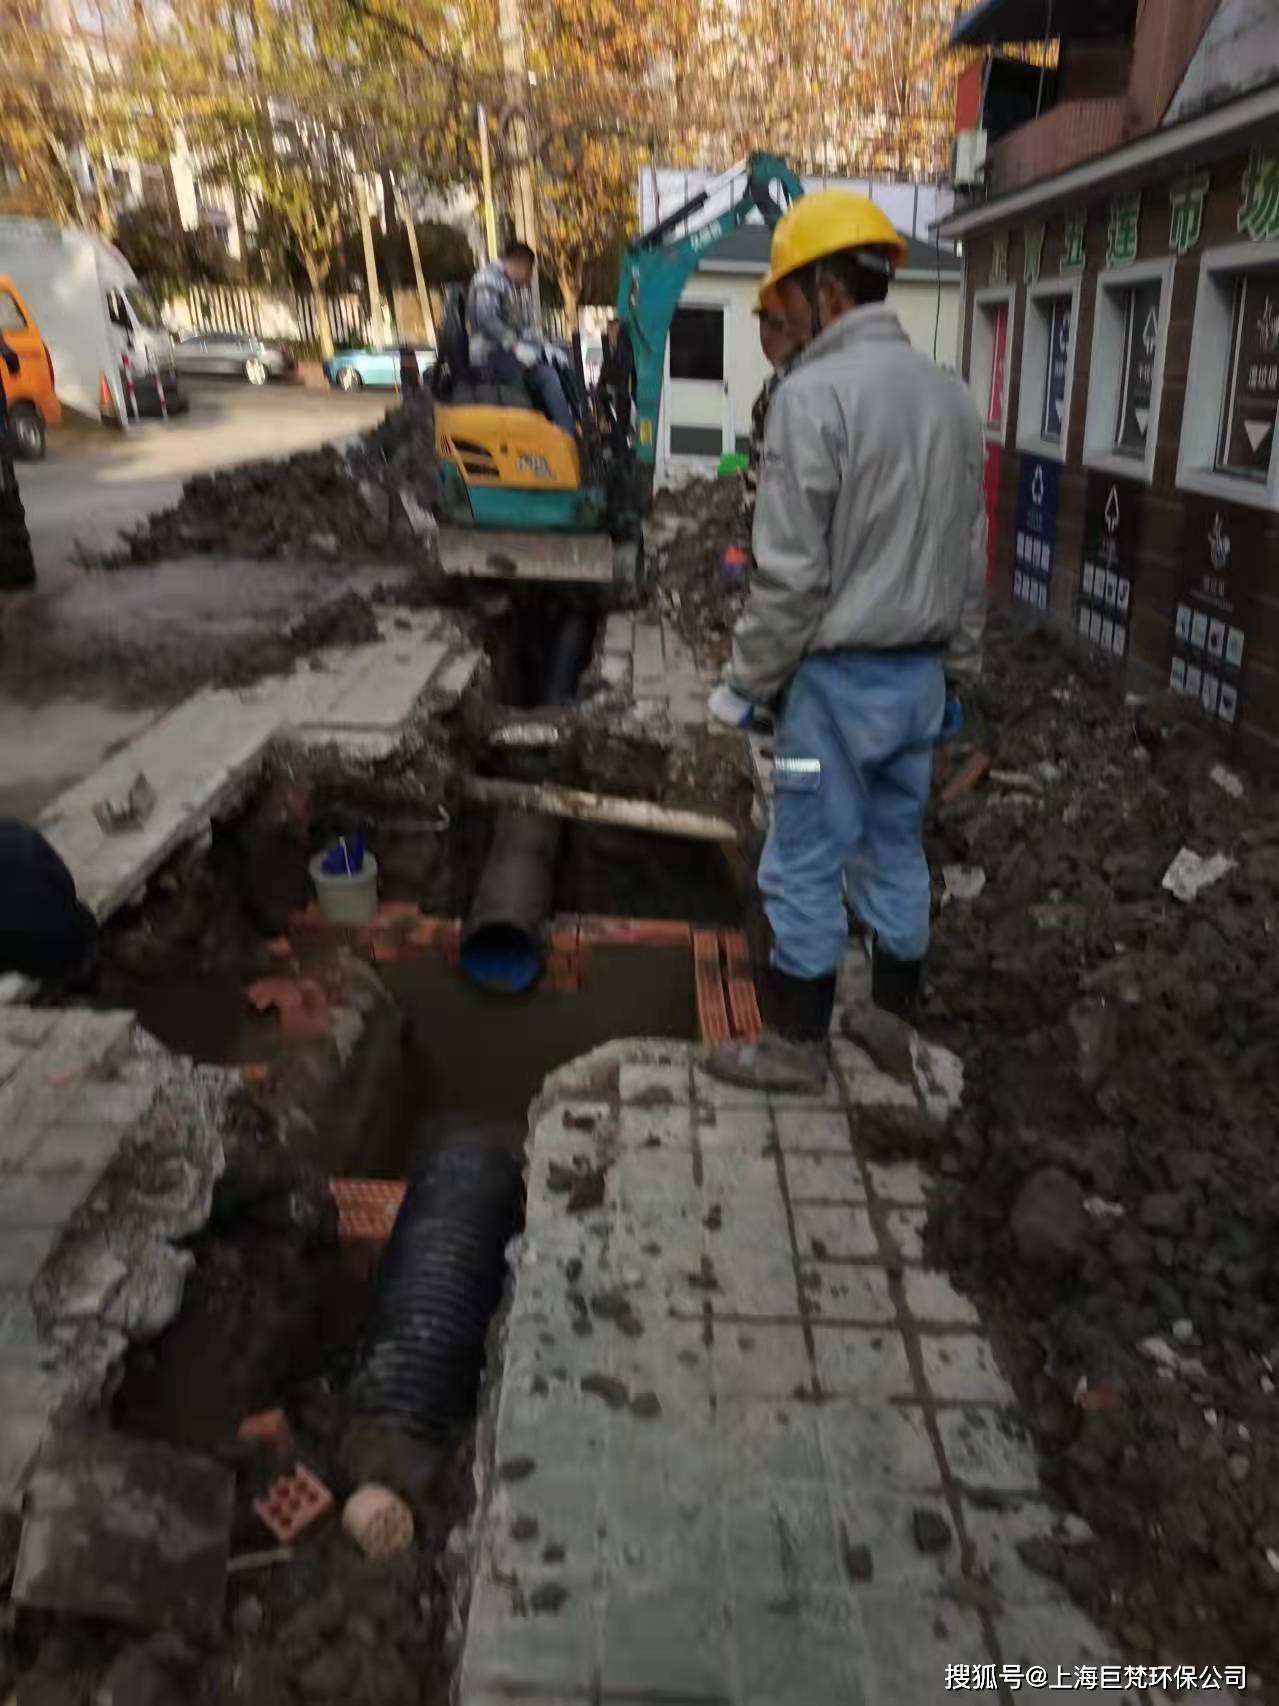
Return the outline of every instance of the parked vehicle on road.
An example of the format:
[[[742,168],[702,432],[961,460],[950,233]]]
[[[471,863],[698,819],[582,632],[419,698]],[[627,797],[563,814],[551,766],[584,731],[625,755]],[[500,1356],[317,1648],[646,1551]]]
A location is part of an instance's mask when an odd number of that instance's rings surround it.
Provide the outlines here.
[[[37,324],[16,286],[9,278],[0,275],[0,335],[19,361],[19,373],[11,374],[6,363],[0,361],[0,382],[6,402],[10,438],[15,454],[26,460],[40,460],[45,454],[45,429],[61,424],[61,406],[55,391],[54,364]]]
[[[0,273],[12,281],[38,324],[53,361],[62,402],[95,419],[106,412],[127,426],[135,413],[160,414],[159,389],[162,385],[168,413],[181,408],[173,340],[158,311],[120,249],[89,232],[45,220],[0,216]]]
[[[330,385],[348,392],[364,387],[393,388],[399,386],[402,356],[410,351],[416,358],[420,375],[425,376],[436,363],[436,351],[428,345],[396,345],[375,348],[363,347],[341,350],[321,365]]]
[[[196,330],[183,335],[176,345],[175,356],[178,372],[189,375],[241,376],[254,386],[265,385],[269,379],[283,377],[295,371],[296,363],[291,355],[280,346],[266,341],[252,333]]]

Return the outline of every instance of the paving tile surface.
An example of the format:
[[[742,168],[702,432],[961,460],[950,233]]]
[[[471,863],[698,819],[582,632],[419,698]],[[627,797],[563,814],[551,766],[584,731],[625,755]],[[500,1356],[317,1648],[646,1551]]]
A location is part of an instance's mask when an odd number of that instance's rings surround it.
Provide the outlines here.
[[[867,1164],[859,1144],[860,1121],[879,1116],[873,1097],[846,1094],[852,1059],[823,1097],[805,1106],[716,1086],[677,1045],[610,1047],[616,1091],[599,1094],[600,1056],[558,1075],[535,1127],[529,1171],[529,1232],[521,1248],[496,1404],[495,1469],[475,1527],[476,1575],[461,1682],[460,1706],[512,1701],[684,1702],[692,1706],[932,1706],[1006,1661],[1045,1667],[1096,1664],[1111,1648],[1051,1583],[1024,1565],[1017,1542],[1044,1534],[1076,1543],[1087,1538],[1045,1503],[1008,1387],[971,1304],[923,1260],[928,1174],[913,1164]],[[546,1188],[549,1159],[606,1162],[605,1202],[571,1218]],[[952,1539],[941,1552],[921,1552],[913,1524],[921,1508],[942,1517]],[[966,1570],[995,1582],[997,1593],[956,1594]],[[516,1541],[532,1518],[551,1558]],[[933,1056],[924,1095],[953,1070]]]

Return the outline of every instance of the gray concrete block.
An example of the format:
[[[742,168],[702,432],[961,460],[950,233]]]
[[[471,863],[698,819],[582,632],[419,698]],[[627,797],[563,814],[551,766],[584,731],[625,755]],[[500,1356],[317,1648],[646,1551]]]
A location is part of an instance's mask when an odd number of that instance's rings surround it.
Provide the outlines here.
[[[977,1615],[944,1598],[874,1583],[856,1595],[868,1651],[868,1706],[934,1706],[947,1698],[947,1666],[991,1662]]]
[[[721,1400],[757,1398],[792,1399],[798,1391],[810,1390],[814,1372],[801,1325],[751,1325],[716,1326],[712,1351],[716,1388]]]
[[[892,1325],[897,1314],[891,1294],[886,1271],[878,1265],[805,1261],[801,1267],[801,1287],[810,1314],[872,1325]]]
[[[924,1206],[927,1181],[922,1169],[913,1162],[882,1164],[872,1162],[868,1164],[871,1187],[882,1202],[902,1206]]]
[[[1015,1401],[1011,1389],[998,1368],[989,1341],[974,1335],[962,1334],[942,1336],[924,1333],[919,1340],[925,1377],[934,1396],[940,1400],[964,1403],[984,1403],[1011,1406]]]
[[[729,1556],[736,1560],[750,1559],[749,1579],[752,1595],[767,1603],[801,1602],[818,1594],[839,1592],[846,1579],[830,1495],[825,1483],[790,1480],[741,1485],[726,1505],[725,1518]]]
[[[924,1210],[912,1209],[893,1209],[886,1214],[885,1221],[890,1235],[904,1261],[922,1263],[924,1258],[923,1236],[927,1215]]]
[[[569,1695],[588,1692],[598,1668],[599,1638],[591,1582],[558,1570],[517,1586],[499,1585],[486,1575],[475,1584],[469,1612],[460,1690],[464,1699],[483,1689],[540,1689],[552,1695],[561,1690]],[[538,1592],[561,1591],[567,1596],[551,1610],[551,1601],[538,1599],[547,1609],[532,1609]]]
[[[674,1107],[622,1106],[618,1123],[619,1142],[624,1149],[635,1150],[657,1146],[669,1148],[686,1149],[691,1148],[693,1127],[691,1110],[686,1104]]]
[[[848,1119],[843,1113],[821,1108],[807,1109],[783,1107],[776,1112],[776,1124],[779,1143],[784,1151],[809,1152],[831,1152],[846,1156],[852,1151]]]
[[[724,1701],[732,1699],[733,1689],[730,1655],[730,1615],[723,1582],[690,1576],[642,1584],[613,1582],[608,1586],[604,1615],[602,1680],[605,1693],[631,1696]]]
[[[22,1489],[31,1466],[48,1432],[53,1416],[67,1395],[67,1383],[57,1372],[26,1366],[7,1366],[0,1363],[0,1511],[13,1511],[19,1507]]]
[[[127,1134],[127,1128],[111,1124],[88,1120],[69,1122],[59,1120],[44,1129],[26,1164],[27,1171],[44,1174],[59,1171],[68,1171],[91,1176],[91,1184],[95,1184],[114,1158]]]
[[[7,1224],[0,1228],[0,1291],[27,1292],[61,1236],[61,1228],[55,1225],[29,1226]]]
[[[75,1167],[47,1173],[31,1170],[0,1173],[0,1242],[12,1227],[49,1227],[61,1229],[89,1195],[100,1176],[100,1169]]]
[[[889,1329],[866,1329],[830,1326],[814,1322],[813,1332],[818,1375],[824,1392],[865,1402],[912,1396],[913,1384],[903,1342],[897,1332]]]
[[[773,1114],[764,1106],[753,1108],[738,1107],[718,1109],[702,1106],[696,1109],[696,1130],[698,1146],[704,1151],[760,1156],[763,1150],[774,1142]]]
[[[888,1404],[868,1405],[845,1401],[824,1402],[816,1414],[825,1463],[833,1480],[854,1492],[870,1488],[920,1492],[941,1486],[941,1470],[920,1410]]]
[[[646,1100],[655,1108],[667,1102],[678,1105],[688,1105],[691,1094],[690,1070],[686,1062],[664,1063],[625,1062],[619,1070],[619,1091],[621,1100],[624,1105]]]
[[[937,1419],[947,1461],[956,1480],[968,1488],[1012,1492],[1037,1492],[1040,1485],[1034,1452],[1016,1415],[977,1410],[941,1410]]]
[[[808,1202],[823,1205],[838,1203],[863,1204],[866,1200],[866,1192],[860,1168],[852,1154],[844,1156],[786,1156],[785,1168],[792,1203]]]
[[[949,1578],[958,1577],[960,1569],[960,1544],[947,1506],[941,1499],[927,1500],[917,1492],[887,1491],[878,1485],[843,1485],[834,1493],[834,1508],[842,1548],[865,1546],[871,1553],[874,1585],[898,1587],[929,1594],[940,1592]],[[936,1511],[952,1529],[952,1544],[945,1552],[922,1553],[913,1534],[914,1513],[922,1508]]]
[[[738,1246],[735,1250],[717,1249],[713,1259],[718,1288],[711,1295],[712,1308],[716,1314],[759,1316],[799,1316],[799,1301],[794,1262],[783,1246],[780,1253]]]
[[[797,1244],[801,1258],[806,1260],[817,1259],[876,1258],[879,1254],[879,1244],[867,1210],[853,1205],[828,1207],[804,1202],[796,1202],[793,1209]]]
[[[825,1474],[816,1406],[804,1403],[731,1398],[720,1403],[717,1432],[724,1461],[731,1465],[734,1485],[745,1487],[763,1483],[796,1480],[817,1483]]]
[[[1074,1690],[1076,1666],[1099,1671],[1102,1665],[1121,1666],[1124,1662],[1117,1646],[1064,1598],[1056,1604],[1021,1604],[996,1613],[993,1621],[1005,1664],[1046,1671],[1046,1681],[1038,1686],[1051,1689],[1062,1681],[1062,1673],[1068,1688]],[[1138,1690],[1119,1687],[1088,1689],[1089,1697],[1109,1706],[1141,1706]]]
[[[1028,1567],[1017,1549],[1021,1542],[1040,1538],[1083,1545],[1091,1538],[1091,1531],[1082,1519],[1065,1515],[1036,1500],[1026,1499],[1020,1503],[995,1506],[964,1501],[964,1525],[975,1550],[978,1564],[989,1572],[990,1580],[1005,1607],[1036,1603],[1059,1604],[1067,1597],[1059,1582]]]
[[[905,1268],[903,1281],[907,1308],[919,1323],[949,1326],[975,1326],[979,1320],[975,1306],[952,1286],[947,1276],[936,1270],[912,1267]]]
[[[485,1570],[494,1577],[538,1577],[544,1569],[556,1569],[575,1579],[587,1579],[593,1572],[599,1551],[603,1500],[600,1480],[592,1475],[542,1472],[515,1483],[497,1483],[486,1519],[483,1555]],[[555,1566],[544,1557],[547,1548],[563,1555]]]
[[[866,1645],[857,1612],[843,1593],[812,1594],[797,1601],[769,1601],[740,1584],[735,1604],[735,1636],[743,1706],[865,1706]]]

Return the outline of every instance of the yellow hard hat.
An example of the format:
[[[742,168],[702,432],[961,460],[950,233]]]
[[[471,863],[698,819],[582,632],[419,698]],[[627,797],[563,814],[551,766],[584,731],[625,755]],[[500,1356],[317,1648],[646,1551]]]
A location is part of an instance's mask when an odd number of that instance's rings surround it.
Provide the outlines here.
[[[880,250],[893,268],[903,265],[907,257],[907,245],[883,210],[868,198],[854,191],[831,187],[805,195],[790,206],[773,231],[770,256],[770,271],[760,290],[761,299],[789,275],[824,258],[852,248],[865,247]]]
[[[784,306],[776,287],[766,279],[758,289],[753,311],[756,316],[771,315],[781,315],[784,311]]]

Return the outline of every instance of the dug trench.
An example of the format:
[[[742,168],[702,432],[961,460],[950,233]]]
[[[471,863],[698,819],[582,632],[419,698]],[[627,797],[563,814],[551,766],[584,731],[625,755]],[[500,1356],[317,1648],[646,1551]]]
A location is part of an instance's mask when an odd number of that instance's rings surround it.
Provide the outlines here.
[[[449,807],[398,775],[382,794],[366,771],[288,762],[275,765],[237,811],[153,881],[145,901],[104,932],[98,1005],[134,1010],[142,1026],[173,1052],[241,1071],[244,1087],[209,1223],[188,1245],[195,1259],[178,1316],[157,1340],[130,1350],[111,1403],[110,1425],[122,1434],[195,1452],[234,1470],[236,1494],[222,1640],[201,1645],[26,1613],[12,1642],[23,1704],[90,1699],[99,1685],[115,1706],[174,1706],[186,1700],[443,1705],[457,1657],[459,1538],[473,1498],[472,1459],[488,1317],[506,1281],[505,1247],[522,1222],[522,1166],[529,1106],[549,1072],[614,1037],[697,1037],[698,1010],[689,925],[721,930],[740,923],[740,893],[719,850],[581,824],[566,827],[551,876],[546,970],[534,989],[519,995],[478,988],[459,965],[459,944],[495,835],[491,815]],[[308,874],[311,857],[341,836],[364,836],[379,862],[380,906],[366,927],[331,927],[318,918]],[[350,1493],[370,1481],[392,1487],[414,1512],[413,1545],[380,1562],[362,1556],[337,1520]],[[547,632],[525,610],[489,634],[494,691],[515,710],[530,709]],[[282,1549],[263,1526],[254,1503],[298,1464],[332,1493],[330,1513]],[[384,1206],[380,1227],[349,1213],[332,1181],[372,1181]],[[590,646],[573,661],[574,685]],[[610,920],[591,933],[580,919]]]

